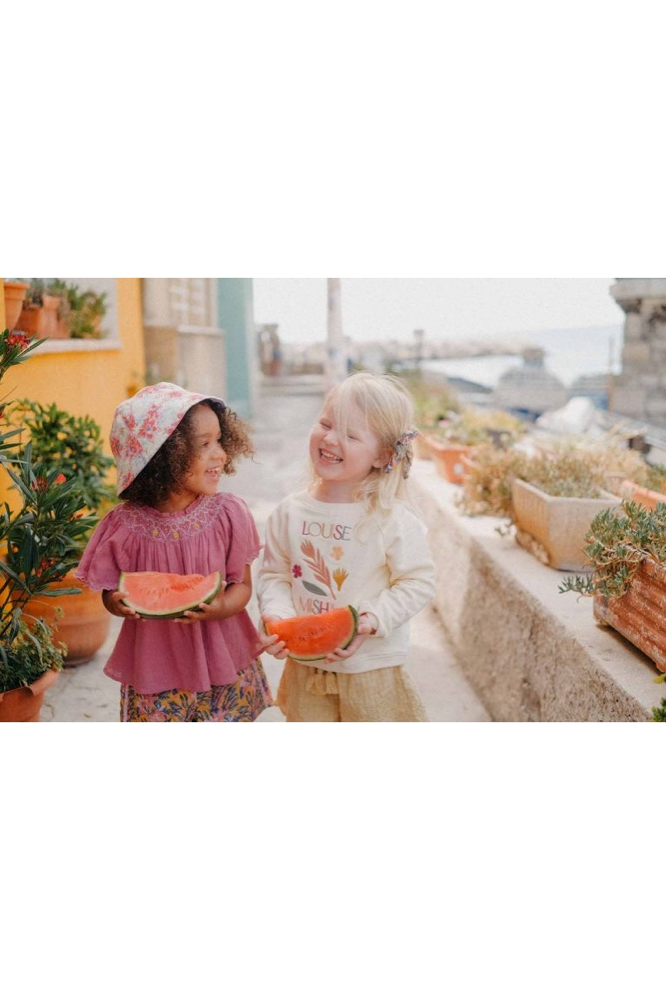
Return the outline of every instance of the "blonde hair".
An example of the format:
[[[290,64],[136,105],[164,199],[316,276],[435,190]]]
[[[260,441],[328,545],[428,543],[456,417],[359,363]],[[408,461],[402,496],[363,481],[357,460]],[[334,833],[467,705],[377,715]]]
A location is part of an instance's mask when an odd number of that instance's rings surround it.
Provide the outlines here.
[[[366,428],[379,439],[382,467],[371,471],[357,489],[355,499],[365,505],[367,514],[380,514],[388,512],[396,500],[404,502],[412,509],[416,509],[404,473],[410,466],[412,458],[412,444],[407,442],[400,450],[403,459],[397,461],[398,454],[396,448],[400,438],[414,429],[414,415],[412,399],[406,387],[399,378],[389,375],[376,375],[369,372],[359,372],[349,376],[327,394],[324,404],[333,410],[336,422],[343,430],[346,426],[350,410],[353,406],[360,412]],[[390,463],[392,468],[385,470]]]

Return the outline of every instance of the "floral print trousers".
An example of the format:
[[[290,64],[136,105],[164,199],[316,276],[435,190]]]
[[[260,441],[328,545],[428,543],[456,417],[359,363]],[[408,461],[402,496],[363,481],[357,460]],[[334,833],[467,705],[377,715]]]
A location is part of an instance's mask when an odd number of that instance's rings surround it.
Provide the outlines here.
[[[191,692],[180,689],[173,689],[153,694],[140,694],[129,685],[121,685],[120,702],[120,722],[252,722],[273,702],[268,683],[260,659],[256,659],[246,670],[239,674],[235,684],[214,687],[207,692]]]

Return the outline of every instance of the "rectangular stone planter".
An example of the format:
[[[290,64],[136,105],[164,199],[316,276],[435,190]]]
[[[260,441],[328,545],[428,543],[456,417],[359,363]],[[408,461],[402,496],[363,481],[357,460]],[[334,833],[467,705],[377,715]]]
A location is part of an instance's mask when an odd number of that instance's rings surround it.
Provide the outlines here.
[[[666,567],[647,558],[641,564],[632,580],[628,591],[620,597],[608,598],[598,594],[594,596],[594,614],[597,620],[611,626],[651,659],[660,671],[666,672]]]
[[[516,541],[544,563],[558,569],[581,573],[585,567],[585,536],[593,519],[599,511],[619,505],[621,499],[605,491],[601,498],[597,499],[550,496],[527,482],[517,479],[512,482],[512,502],[516,527]]]

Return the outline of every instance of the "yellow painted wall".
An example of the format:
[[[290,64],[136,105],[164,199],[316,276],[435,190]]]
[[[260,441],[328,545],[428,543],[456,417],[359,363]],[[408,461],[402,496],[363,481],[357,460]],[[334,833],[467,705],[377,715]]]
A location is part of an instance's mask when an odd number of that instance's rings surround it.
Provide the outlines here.
[[[143,385],[145,368],[141,287],[141,279],[117,279],[117,303],[118,335],[122,349],[97,350],[31,355],[19,366],[10,369],[0,388],[0,395],[9,400],[24,397],[34,399],[44,404],[56,403],[59,408],[78,416],[89,415],[101,425],[106,451],[110,455],[108,437],[114,411],[117,405]],[[4,300],[0,290],[0,323],[4,324]],[[0,489],[0,499],[4,499],[4,490]],[[6,497],[11,504],[11,493]]]

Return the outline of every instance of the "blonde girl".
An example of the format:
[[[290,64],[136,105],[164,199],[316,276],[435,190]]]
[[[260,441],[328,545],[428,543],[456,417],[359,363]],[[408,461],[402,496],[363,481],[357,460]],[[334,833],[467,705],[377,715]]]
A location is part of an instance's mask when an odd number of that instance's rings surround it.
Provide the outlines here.
[[[358,634],[347,649],[338,649],[313,666],[293,660],[278,636],[262,636],[267,652],[286,661],[276,701],[289,721],[426,721],[425,710],[405,666],[409,652],[409,620],[434,598],[434,568],[428,546],[426,529],[413,506],[408,487],[414,430],[412,400],[402,383],[392,376],[357,372],[329,393],[308,441],[312,476],[309,488],[285,498],[268,519],[264,552],[260,562],[257,589],[260,612],[264,621],[325,612],[338,606],[353,605],[359,612]]]

